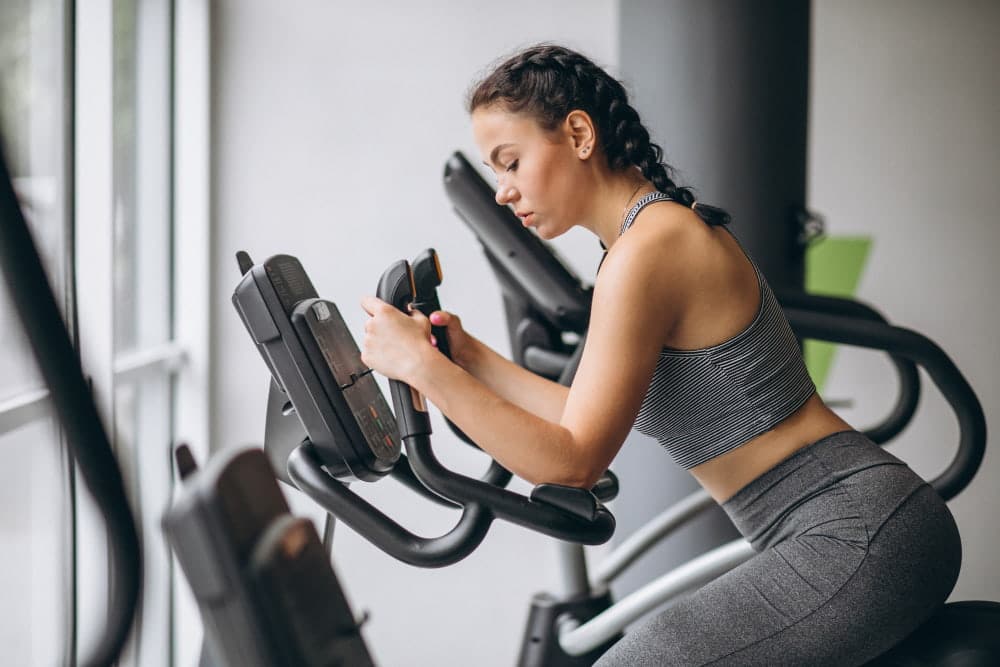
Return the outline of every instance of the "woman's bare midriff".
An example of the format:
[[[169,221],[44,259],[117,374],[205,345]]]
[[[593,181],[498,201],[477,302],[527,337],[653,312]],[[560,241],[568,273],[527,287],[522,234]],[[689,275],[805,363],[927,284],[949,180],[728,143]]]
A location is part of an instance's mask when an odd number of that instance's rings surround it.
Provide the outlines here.
[[[663,343],[666,348],[678,350],[699,350],[731,339],[750,325],[761,308],[761,296],[756,269],[730,231],[720,227],[706,227],[698,222],[689,231],[705,242],[693,244],[703,254],[703,265],[713,267],[712,271],[699,276],[699,288],[685,304],[683,317]],[[752,481],[803,447],[834,433],[852,429],[849,425],[826,406],[815,392],[800,408],[773,428],[733,450],[690,470],[693,475],[717,502],[722,503]]]
[[[853,428],[828,408],[815,392],[799,409],[772,429],[733,450],[691,469],[692,474],[718,503],[724,502],[749,483],[802,448],[834,433]]]

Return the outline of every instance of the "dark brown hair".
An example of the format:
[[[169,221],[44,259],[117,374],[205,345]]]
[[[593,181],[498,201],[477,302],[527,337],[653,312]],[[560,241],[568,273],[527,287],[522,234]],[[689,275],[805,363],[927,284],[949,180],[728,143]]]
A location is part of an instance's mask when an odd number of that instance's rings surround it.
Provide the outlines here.
[[[659,190],[681,204],[691,207],[696,201],[690,188],[677,186],[671,175],[672,169],[662,162],[662,148],[652,141],[637,112],[629,103],[627,94],[621,83],[583,55],[564,47],[548,44],[541,44],[526,49],[508,58],[472,88],[468,97],[467,107],[469,113],[483,107],[498,106],[506,111],[531,115],[546,131],[554,130],[572,110],[584,110],[594,121],[601,147],[611,169],[618,172],[634,165]],[[730,218],[724,210],[699,204],[694,211],[709,224],[726,224]]]

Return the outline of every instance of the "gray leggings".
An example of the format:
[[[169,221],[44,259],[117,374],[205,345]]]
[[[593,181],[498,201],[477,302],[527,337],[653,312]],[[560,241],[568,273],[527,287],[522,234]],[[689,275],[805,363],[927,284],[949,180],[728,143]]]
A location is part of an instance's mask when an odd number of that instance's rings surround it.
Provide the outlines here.
[[[907,636],[948,597],[957,578],[961,559],[960,539],[952,515],[935,491],[900,461],[855,431],[834,434],[802,449],[739,491],[722,507],[758,553],[752,559],[679,601],[626,635],[595,664],[601,667],[685,665],[862,665]]]

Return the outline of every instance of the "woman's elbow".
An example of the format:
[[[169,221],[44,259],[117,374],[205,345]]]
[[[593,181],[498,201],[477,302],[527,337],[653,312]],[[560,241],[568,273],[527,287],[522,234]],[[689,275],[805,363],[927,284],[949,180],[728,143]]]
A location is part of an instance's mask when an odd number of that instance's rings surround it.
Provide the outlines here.
[[[547,476],[545,480],[536,483],[546,483],[589,490],[593,488],[605,473],[605,467],[598,470],[592,466],[575,465],[571,467],[567,467]]]
[[[597,484],[607,469],[602,452],[596,451],[580,442],[568,430],[563,433],[565,438],[555,450],[561,452],[559,456],[550,459],[544,473],[538,475],[539,479],[531,481],[536,484],[546,483],[590,490]]]

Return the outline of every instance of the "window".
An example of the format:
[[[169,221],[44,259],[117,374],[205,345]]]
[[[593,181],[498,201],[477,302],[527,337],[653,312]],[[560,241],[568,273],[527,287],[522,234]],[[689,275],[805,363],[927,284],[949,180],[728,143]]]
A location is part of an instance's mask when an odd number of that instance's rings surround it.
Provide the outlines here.
[[[175,588],[170,556],[159,526],[173,491],[171,448],[179,437],[201,453],[207,449],[207,245],[208,0],[157,0],[4,0],[0,5],[0,134],[19,196],[57,296],[79,342],[85,370],[115,446],[145,551],[144,593],[132,638],[118,664],[151,666],[193,663],[199,637],[189,631],[198,614]],[[5,664],[68,664],[87,652],[103,620],[109,582],[106,537],[88,494],[78,485],[21,326],[0,279],[0,456],[0,542],[0,639]],[[186,633],[178,633],[172,616],[176,598],[185,607],[178,617]],[[190,251],[175,256],[177,237]],[[175,301],[186,305],[175,317]]]
[[[170,664],[171,647],[170,636],[170,555],[158,523],[170,500],[172,485],[171,464],[173,375],[183,362],[183,353],[173,344],[171,264],[172,224],[171,2],[165,1],[114,0],[112,153],[113,193],[113,246],[111,284],[114,297],[112,307],[115,435],[117,451],[139,523],[145,561],[143,604],[132,646],[136,664],[151,667]]]
[[[59,429],[49,414],[46,392],[5,286],[0,286],[0,386],[0,455],[6,464],[0,467],[0,586],[5,601],[0,608],[0,642],[4,647],[4,660],[10,664],[54,664],[67,662],[72,652],[73,625],[72,592],[74,588],[71,475]],[[67,11],[62,0],[5,0],[0,6],[0,132],[14,184],[55,291],[66,312],[70,312],[69,291],[65,286],[69,272],[69,138],[66,129],[71,108],[67,71]]]

